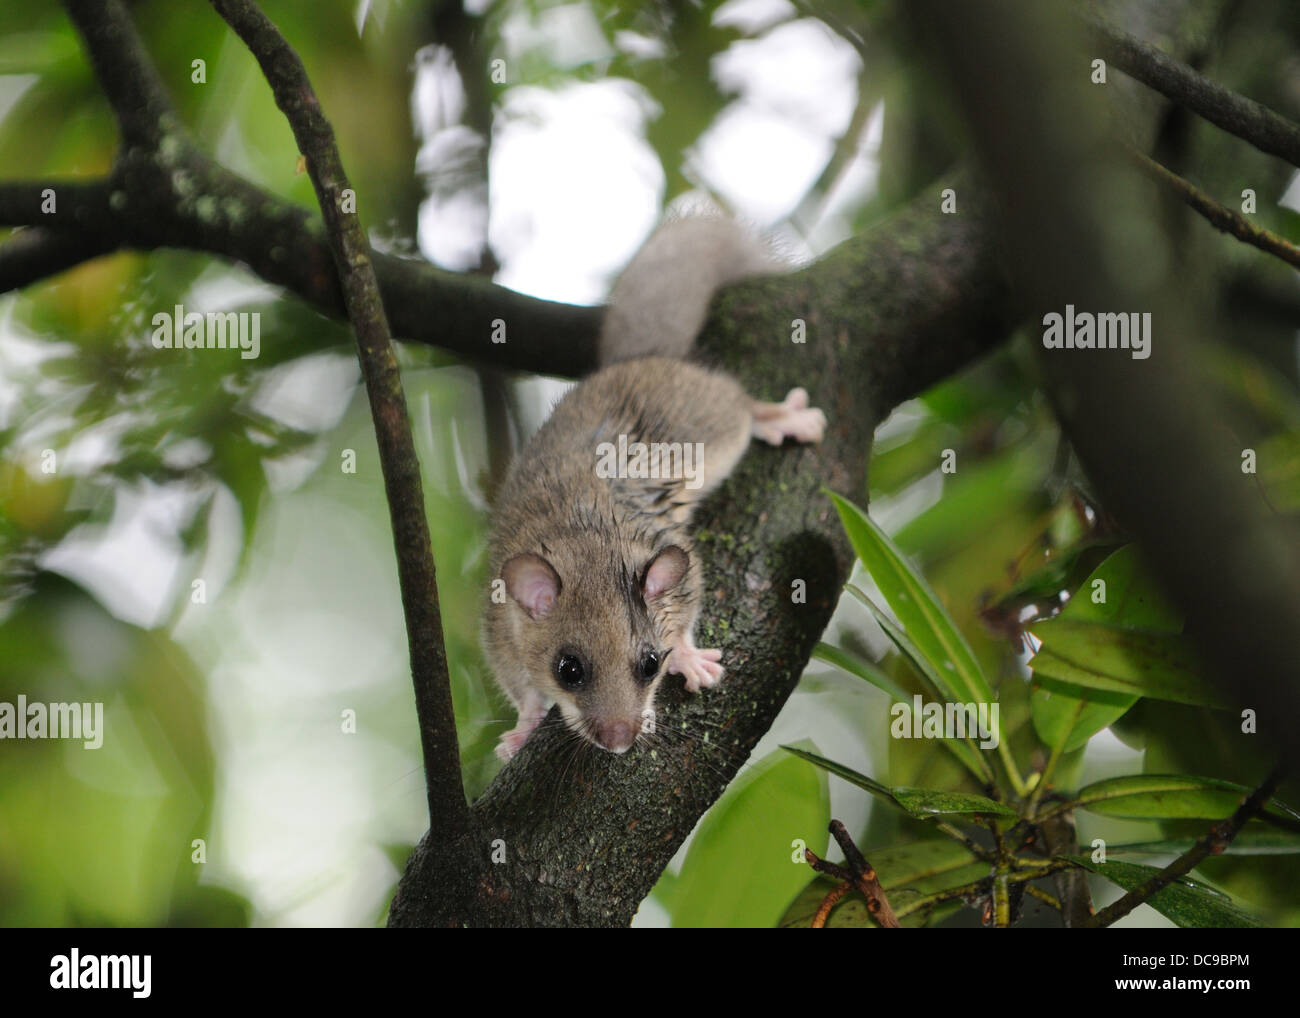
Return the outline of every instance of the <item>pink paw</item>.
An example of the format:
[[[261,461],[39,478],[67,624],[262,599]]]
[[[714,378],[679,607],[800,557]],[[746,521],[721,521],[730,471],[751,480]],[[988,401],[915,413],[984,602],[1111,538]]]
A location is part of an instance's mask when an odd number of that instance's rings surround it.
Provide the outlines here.
[[[714,649],[698,649],[688,640],[672,648],[667,667],[669,672],[682,675],[685,679],[685,687],[689,692],[696,693],[703,688],[711,687],[721,681],[726,670],[720,665],[721,651]]]
[[[503,734],[495,750],[496,757],[506,762],[515,755],[540,724],[545,716],[545,712],[525,717],[521,716],[515,728]]]
[[[821,442],[827,423],[825,415],[820,409],[808,407],[809,399],[807,392],[799,387],[790,391],[781,404],[761,404],[755,408],[753,426],[754,437],[777,447],[788,437],[802,443]]]

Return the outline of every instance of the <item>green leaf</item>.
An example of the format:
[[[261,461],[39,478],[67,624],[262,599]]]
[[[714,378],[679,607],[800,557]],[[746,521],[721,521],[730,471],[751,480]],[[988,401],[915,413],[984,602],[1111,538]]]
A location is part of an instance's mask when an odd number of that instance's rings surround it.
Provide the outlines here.
[[[814,648],[812,657],[833,665],[873,685],[887,693],[896,700],[907,700],[908,694],[899,684],[876,665],[849,651],[820,642]]]
[[[1184,775],[1148,775],[1144,774],[1107,779],[1082,788],[1075,799],[1075,806],[1096,814],[1132,819],[1225,819],[1231,815],[1252,790],[1244,786],[1218,779]],[[1300,819],[1300,814],[1273,798],[1265,807],[1264,812],[1293,822]]]
[[[879,625],[935,697],[950,702],[957,702],[956,698],[946,686],[942,678],[909,640],[904,632],[859,588],[852,584],[847,584],[845,589],[868,607]],[[981,757],[972,740],[947,739],[941,740],[943,745],[983,784],[992,780],[992,772]],[[900,702],[911,703],[912,697],[905,695],[897,697]]]
[[[1062,745],[1062,751],[1068,753],[1085,745],[1092,736],[1113,724],[1131,709],[1139,698],[1135,695],[1100,689],[1087,689],[1077,685],[1049,680],[1036,673],[1039,680],[1030,697],[1030,710],[1036,733],[1049,746]],[[1056,667],[1058,662],[1050,652],[1039,652],[1048,654],[1041,662],[1046,670]]]
[[[733,784],[706,815],[694,835],[673,891],[672,923],[678,927],[774,927],[793,896],[806,885],[809,871],[805,864],[794,862],[792,844],[797,838],[822,855],[828,839],[829,799],[826,776],[801,761],[772,753]]]
[[[1017,818],[1018,814],[1010,808],[991,799],[975,794],[900,787],[890,789],[895,800],[913,816],[922,819],[941,815],[972,814]]]
[[[1300,854],[1300,833],[1264,829],[1246,830],[1239,833],[1224,849],[1223,855],[1252,856],[1264,856]],[[1191,849],[1196,842],[1195,838],[1180,838],[1148,842],[1107,845],[1106,855],[1180,855]]]
[[[845,585],[845,590],[866,606],[882,630],[925,685],[932,695],[947,702],[956,702],[958,698],[942,677],[897,624],[860,588],[850,583]],[[906,695],[897,699],[908,701],[911,697]]]
[[[921,653],[945,679],[944,683],[964,702],[992,702],[995,697],[967,642],[923,579],[907,562],[888,536],[858,507],[834,493],[830,493],[852,546],[906,632]]]
[[[903,787],[890,788],[855,770],[814,753],[790,746],[781,748],[901,808],[916,819],[927,819],[942,815],[968,814],[1018,817],[1016,813],[1007,807],[983,796],[972,794]]]
[[[1081,622],[1097,622],[1136,629],[1176,632],[1181,628],[1181,619],[1150,580],[1133,545],[1127,545],[1107,557],[1086,578],[1058,618]],[[1089,688],[1048,678],[1070,671],[1070,664],[1055,652],[1054,645],[1044,645],[1031,663],[1038,683],[1031,699],[1031,713],[1036,731],[1048,746],[1061,745],[1065,753],[1083,746],[1092,735],[1116,722],[1140,698],[1134,692]],[[1105,591],[1101,604],[1093,600],[1093,591]]]
[[[924,553],[928,560],[943,555],[987,530],[992,523],[1006,512],[1009,503],[1025,498],[1038,490],[1044,476],[1050,468],[1054,438],[1049,434],[1040,434],[1036,441],[1016,444],[988,459],[965,466],[956,475],[944,476],[942,497],[913,517],[897,531],[893,539],[899,548],[915,554]]]
[[[1057,618],[1031,626],[1030,632],[1043,642],[1046,653],[1040,651],[1029,663],[1036,674],[1092,689],[1106,690],[1199,706],[1227,707],[1225,700],[1200,677],[1198,663],[1189,643],[1180,635]]]
[[[877,796],[887,800],[894,805],[898,805],[888,787],[853,769],[796,746],[782,745],[782,749]]]
[[[1162,889],[1145,902],[1181,927],[1206,928],[1251,928],[1264,926],[1260,921],[1233,906],[1229,898],[1203,884],[1183,878]],[[1161,871],[1155,867],[1119,861],[1095,863],[1087,856],[1074,856],[1073,861],[1081,867],[1106,878],[1127,891],[1137,889]]]

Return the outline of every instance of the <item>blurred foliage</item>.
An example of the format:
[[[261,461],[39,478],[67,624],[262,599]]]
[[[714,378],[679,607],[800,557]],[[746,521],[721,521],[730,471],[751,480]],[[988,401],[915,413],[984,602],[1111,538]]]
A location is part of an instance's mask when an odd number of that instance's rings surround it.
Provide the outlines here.
[[[251,911],[248,902],[232,891],[201,882],[202,866],[192,864],[193,839],[208,839],[214,788],[214,760],[209,740],[202,678],[185,652],[162,632],[144,630],[117,620],[78,587],[47,572],[0,629],[0,702],[17,703],[20,693],[31,703],[104,703],[102,745],[91,749],[76,741],[30,740],[6,742],[0,761],[0,913],[5,925],[56,926],[222,926],[247,924]]]

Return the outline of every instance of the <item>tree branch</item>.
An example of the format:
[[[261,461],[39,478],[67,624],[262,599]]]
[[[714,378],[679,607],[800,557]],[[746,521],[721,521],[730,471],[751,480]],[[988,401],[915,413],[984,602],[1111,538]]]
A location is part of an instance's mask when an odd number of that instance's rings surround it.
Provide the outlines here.
[[[116,221],[110,212],[111,182],[106,178],[92,180],[74,179],[39,181],[11,181],[0,183],[0,221],[9,226],[45,226],[82,234],[112,234]],[[45,211],[46,191],[53,191],[54,212]]]
[[[1144,154],[1130,148],[1129,155],[1151,177],[1165,185],[1184,202],[1219,230],[1278,258],[1300,269],[1300,249],[1272,231],[1255,226],[1232,210],[1214,200],[1186,180]]]
[[[1185,853],[1147,881],[1132,890],[1091,918],[1085,925],[1092,927],[1107,927],[1122,918],[1139,905],[1148,901],[1162,889],[1185,876],[1209,856],[1221,854],[1249,820],[1259,814],[1278,787],[1284,775],[1284,768],[1278,764],[1260,785],[1239,805],[1230,818],[1214,826]]]
[[[0,246],[0,292],[20,288],[62,272],[83,262],[110,252],[116,248],[116,242],[110,238],[92,236],[88,234],[71,234],[39,227],[18,230]]]
[[[64,4],[83,41],[105,95],[111,105],[125,144],[156,148],[166,133],[177,125],[172,104],[122,3],[102,0],[64,0]]]
[[[1092,898],[1086,874],[1074,867],[1055,872],[1054,879],[1060,899],[1059,905],[1064,928],[1081,928],[1090,921],[1092,914]],[[1065,857],[1077,852],[1077,834],[1072,818],[1065,814],[1059,814],[1040,823],[1047,857]]]
[[[346,210],[349,189],[332,128],[323,114],[300,58],[252,0],[212,0],[213,6],[254,53],[304,156],[324,218],[349,317],[355,333],[359,359],[371,407],[394,538],[423,755],[430,821],[455,836],[469,829],[469,814],[464,792],[434,563],[422,489],[422,479],[396,357],[370,257],[369,245],[356,213]]]
[[[1247,141],[1261,151],[1282,158],[1300,169],[1300,126],[1260,103],[1234,93],[1147,43],[1098,20],[1088,20],[1087,27],[1092,41],[1103,58],[1137,80],[1224,130]]]

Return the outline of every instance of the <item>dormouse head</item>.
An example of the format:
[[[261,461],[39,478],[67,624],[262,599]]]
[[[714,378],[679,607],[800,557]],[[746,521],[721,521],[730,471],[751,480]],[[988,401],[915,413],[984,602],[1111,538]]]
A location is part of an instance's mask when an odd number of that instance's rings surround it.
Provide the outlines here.
[[[528,671],[532,687],[548,695],[559,705],[568,727],[599,747],[619,754],[630,748],[646,724],[675,634],[668,631],[666,602],[683,581],[690,564],[688,553],[676,544],[658,549],[616,553],[610,562],[560,555],[518,554],[505,562],[500,573],[513,603],[505,607],[516,614],[510,623],[525,658],[519,664]]]

